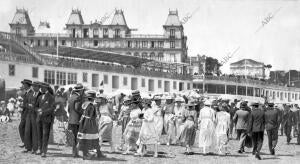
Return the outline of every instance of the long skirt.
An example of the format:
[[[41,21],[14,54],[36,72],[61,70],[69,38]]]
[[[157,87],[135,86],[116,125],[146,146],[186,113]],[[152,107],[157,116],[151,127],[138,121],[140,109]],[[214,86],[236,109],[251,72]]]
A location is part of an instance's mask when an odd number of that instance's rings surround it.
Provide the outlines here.
[[[171,118],[175,115],[171,114],[165,114],[164,117],[164,128],[168,136],[168,139],[172,139],[170,140],[174,141],[176,140],[175,129],[175,123],[174,119]]]
[[[182,130],[179,138],[179,142],[182,144],[186,146],[192,146],[194,143],[196,135],[196,130],[194,125],[194,121],[188,120],[186,120],[183,125],[182,128]]]
[[[128,124],[124,133],[125,143],[129,145],[130,146],[136,146],[137,141],[138,141],[141,128],[142,124],[142,121],[138,120],[140,121],[135,121],[131,120]]]
[[[66,132],[67,130],[68,123],[63,120],[60,118],[57,117],[62,117],[64,116],[56,116],[53,123],[53,139],[54,143],[61,144],[66,144],[67,140]]]
[[[163,126],[163,121],[164,123],[163,117],[159,115],[160,116],[155,115],[154,118],[155,125],[156,133],[158,136],[158,138],[160,138],[162,134]]]
[[[105,141],[110,142],[112,141],[112,134],[113,126],[113,122],[111,118],[107,116],[101,116],[99,122],[99,137],[101,141]]]
[[[85,118],[80,122],[79,127],[79,129],[77,137],[78,137],[79,149],[80,150],[85,151],[89,150],[98,149],[100,148],[99,143],[98,129],[96,119],[91,119]]]
[[[138,146],[140,144],[157,144],[159,142],[159,138],[157,134],[156,133],[155,124],[154,120],[153,122],[148,122],[144,121],[142,124],[140,132],[138,141],[137,142]]]
[[[215,135],[215,130],[214,123],[209,119],[203,119],[200,124],[199,142],[199,147],[209,147],[214,146],[216,138]]]

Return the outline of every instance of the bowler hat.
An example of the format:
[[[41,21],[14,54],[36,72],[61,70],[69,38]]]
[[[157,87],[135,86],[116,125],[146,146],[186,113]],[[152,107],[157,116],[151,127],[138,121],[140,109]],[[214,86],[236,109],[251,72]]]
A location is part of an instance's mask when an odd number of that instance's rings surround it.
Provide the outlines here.
[[[76,86],[74,87],[74,91],[79,91],[84,89],[83,85],[80,83],[76,84]]]
[[[140,95],[140,91],[138,90],[136,90],[132,92],[132,96],[139,96]]]
[[[23,84],[25,84],[32,85],[32,81],[28,79],[24,79],[24,80],[20,82]]]

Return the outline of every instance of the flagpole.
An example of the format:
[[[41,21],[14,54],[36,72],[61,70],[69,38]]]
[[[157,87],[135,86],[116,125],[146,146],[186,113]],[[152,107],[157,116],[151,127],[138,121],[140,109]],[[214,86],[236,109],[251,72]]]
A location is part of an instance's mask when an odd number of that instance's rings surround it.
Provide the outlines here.
[[[56,45],[57,43],[56,47],[57,45],[56,50],[56,56],[58,60],[58,49],[59,45],[58,47],[59,43],[58,38],[58,32],[57,34],[57,41]]]

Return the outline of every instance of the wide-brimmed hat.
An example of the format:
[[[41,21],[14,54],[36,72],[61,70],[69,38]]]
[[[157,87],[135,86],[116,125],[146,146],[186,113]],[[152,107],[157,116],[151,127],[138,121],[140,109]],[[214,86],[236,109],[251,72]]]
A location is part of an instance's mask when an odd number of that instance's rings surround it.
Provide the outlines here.
[[[174,98],[170,95],[169,95],[164,98],[167,100],[172,100]]]
[[[79,91],[80,91],[84,89],[83,85],[80,83],[78,83],[78,85],[77,83],[75,87],[74,85],[74,90],[72,91],[76,91],[74,92]]]
[[[32,84],[32,86],[40,86],[40,83],[42,83],[38,81],[34,81]]]
[[[39,85],[41,87],[49,88],[51,86],[47,83],[43,82],[39,82],[38,86]]]
[[[132,92],[132,96],[139,96],[140,95],[140,91],[139,90],[135,90],[133,91]]]
[[[251,105],[252,106],[258,107],[259,106],[259,102],[252,102]]]
[[[153,97],[153,100],[161,100],[161,97],[157,95]]]
[[[92,90],[88,90],[90,91],[86,91],[84,97],[87,98],[96,98],[96,92]]]
[[[107,99],[106,100],[108,99],[107,96],[108,95],[103,94],[97,94],[97,98],[101,99],[99,98],[103,99]]]
[[[184,102],[184,99],[181,97],[176,97],[175,100],[175,102]]]
[[[32,81],[28,79],[24,79],[24,80],[20,82],[23,84],[25,84],[32,85]]]

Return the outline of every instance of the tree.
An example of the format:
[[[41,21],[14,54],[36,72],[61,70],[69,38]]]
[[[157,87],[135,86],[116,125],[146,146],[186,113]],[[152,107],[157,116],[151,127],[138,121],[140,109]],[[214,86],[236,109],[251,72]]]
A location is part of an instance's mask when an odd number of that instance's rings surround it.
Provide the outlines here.
[[[206,57],[206,73],[214,73],[220,75],[221,73],[220,69],[221,63],[217,60],[219,59],[217,59],[210,57]]]

